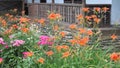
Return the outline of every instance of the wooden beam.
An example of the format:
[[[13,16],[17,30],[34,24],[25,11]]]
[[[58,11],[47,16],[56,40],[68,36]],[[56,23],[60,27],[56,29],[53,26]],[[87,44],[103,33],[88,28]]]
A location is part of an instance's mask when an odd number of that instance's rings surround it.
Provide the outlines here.
[[[26,1],[22,0],[22,12],[21,13],[23,17],[25,13],[25,2]]]
[[[86,0],[82,0],[82,4],[84,8],[86,5]]]
[[[22,11],[24,11],[25,5],[25,4],[24,0],[22,0]]]
[[[72,5],[74,2],[74,0],[72,0]]]
[[[54,2],[56,1],[52,0],[52,3],[56,3]]]
[[[34,3],[34,0],[32,0],[32,3]]]

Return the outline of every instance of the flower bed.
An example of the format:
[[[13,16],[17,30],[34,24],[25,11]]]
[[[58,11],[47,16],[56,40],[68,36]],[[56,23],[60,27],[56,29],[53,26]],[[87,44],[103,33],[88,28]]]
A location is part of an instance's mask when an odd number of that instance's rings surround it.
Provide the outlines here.
[[[18,18],[16,16],[9,14],[5,14],[5,16],[0,17],[0,63],[0,67],[3,68],[12,68],[10,67],[19,68],[109,68],[113,67],[112,68],[120,67],[119,63],[120,55],[119,53],[114,53],[110,54],[109,51],[111,49],[103,50],[99,47],[100,45],[100,38],[101,32],[100,32],[98,26],[100,22],[101,18],[98,17],[97,14],[100,10],[101,11],[104,13],[109,9],[105,7],[103,9],[99,8],[96,8],[93,10],[94,14],[95,15],[83,16],[81,14],[76,17],[78,21],[77,24],[70,24],[69,27],[68,27],[71,33],[71,38],[67,39],[68,32],[66,32],[63,26],[59,26],[59,22],[62,18],[63,17],[59,14],[54,12],[49,13],[48,16],[49,21],[50,22],[46,23],[46,20],[42,18],[40,19],[35,19],[33,20],[26,17],[25,18],[24,13],[23,11],[22,15],[24,15]],[[114,33],[111,37],[112,41],[111,42],[117,39],[117,37]],[[88,28],[92,22],[93,26],[93,29],[98,29],[98,30],[91,30]],[[88,8],[83,8],[83,11],[87,13],[91,10]],[[79,27],[79,26],[83,26],[84,27]]]

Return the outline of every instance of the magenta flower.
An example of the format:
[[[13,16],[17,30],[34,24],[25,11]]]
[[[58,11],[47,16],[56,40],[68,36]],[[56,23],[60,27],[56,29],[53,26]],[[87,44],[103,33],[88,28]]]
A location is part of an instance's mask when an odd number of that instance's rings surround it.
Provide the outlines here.
[[[0,38],[0,44],[4,45],[5,44],[6,44],[3,39],[4,38]]]
[[[12,42],[13,46],[20,46],[24,44],[26,42],[22,40],[15,40],[13,41]]]
[[[3,58],[0,58],[0,65],[3,61]]]
[[[48,36],[40,36],[40,41],[39,39],[38,45],[52,45],[53,43],[50,37]]]

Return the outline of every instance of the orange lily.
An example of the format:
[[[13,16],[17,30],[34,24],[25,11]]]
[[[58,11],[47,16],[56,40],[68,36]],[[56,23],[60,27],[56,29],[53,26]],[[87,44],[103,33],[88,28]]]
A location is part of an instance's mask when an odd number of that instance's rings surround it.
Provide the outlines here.
[[[71,55],[69,51],[66,51],[68,52],[64,52],[62,55],[62,58],[66,58]]]
[[[56,49],[59,53],[60,52],[62,48],[59,44],[58,46],[57,44]]]
[[[15,24],[11,26],[15,29],[16,29],[19,27]]]
[[[79,20],[83,18],[83,15],[81,14],[77,16],[77,20]]]
[[[97,16],[95,15],[91,15],[92,18],[97,18]]]
[[[114,61],[118,61],[116,60],[120,59],[119,55],[117,53],[113,53],[110,55],[110,59]]]
[[[55,53],[53,51],[49,51],[47,52],[46,53],[47,56],[51,56]]]
[[[79,30],[81,34],[87,33],[85,32],[87,31],[83,28],[80,28],[77,30]]]
[[[88,43],[89,39],[88,37],[85,37],[83,38],[79,40],[78,39],[78,44],[82,46],[84,46]]]
[[[111,37],[113,41],[114,40],[118,38],[117,37],[114,33]]]
[[[73,45],[75,45],[77,43],[76,39],[72,39],[68,41]]]
[[[100,12],[101,8],[99,7],[95,7],[94,9],[95,11]]]
[[[89,8],[83,8],[82,10],[85,12],[89,12]]]
[[[101,20],[98,18],[94,18],[94,23],[95,21],[98,25],[99,24]]]
[[[21,28],[21,31],[25,33],[26,33],[30,30],[27,28]]]
[[[87,33],[89,35],[93,35],[93,31],[92,30],[88,30]]]
[[[51,20],[56,20],[57,18],[56,14],[54,13],[52,13],[47,17]]]
[[[22,17],[18,20],[20,20],[20,24],[21,23],[29,22],[30,19]]]
[[[42,18],[39,20],[38,21],[40,24],[44,24],[45,22],[45,20],[46,19]]]
[[[110,9],[106,7],[105,7],[101,8],[103,9],[103,12],[106,12]]]
[[[65,50],[68,50],[69,48],[70,47],[66,45],[62,45],[61,48]]]
[[[76,29],[77,27],[76,26],[78,25],[72,24],[68,26],[70,27],[68,28],[72,29]]]
[[[61,33],[60,31],[60,35],[63,37],[65,37],[66,33],[62,31]]]
[[[2,20],[2,25],[4,28],[7,24],[8,23],[4,20]]]
[[[42,64],[44,63],[45,59],[43,58],[39,58],[38,62]]]
[[[85,16],[85,17],[89,22],[91,20],[91,16]]]
[[[57,19],[62,17],[60,14],[56,13],[56,15]]]

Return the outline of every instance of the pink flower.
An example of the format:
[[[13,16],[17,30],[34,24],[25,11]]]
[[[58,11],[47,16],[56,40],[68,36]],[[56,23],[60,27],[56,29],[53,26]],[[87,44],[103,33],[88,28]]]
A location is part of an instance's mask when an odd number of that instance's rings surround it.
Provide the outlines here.
[[[48,36],[40,36],[40,41],[39,39],[38,45],[52,45],[53,44],[52,39]]]
[[[15,37],[12,35],[9,36],[10,40],[11,39]]]
[[[22,40],[15,40],[13,41],[12,42],[13,46],[19,46],[24,44],[26,42]]]
[[[6,44],[3,39],[4,38],[0,38],[0,44],[4,45],[5,44]]]
[[[3,61],[3,58],[0,58],[0,65]]]
[[[1,50],[0,50],[1,53],[3,51]]]
[[[10,47],[7,45],[4,47],[7,49]]]

